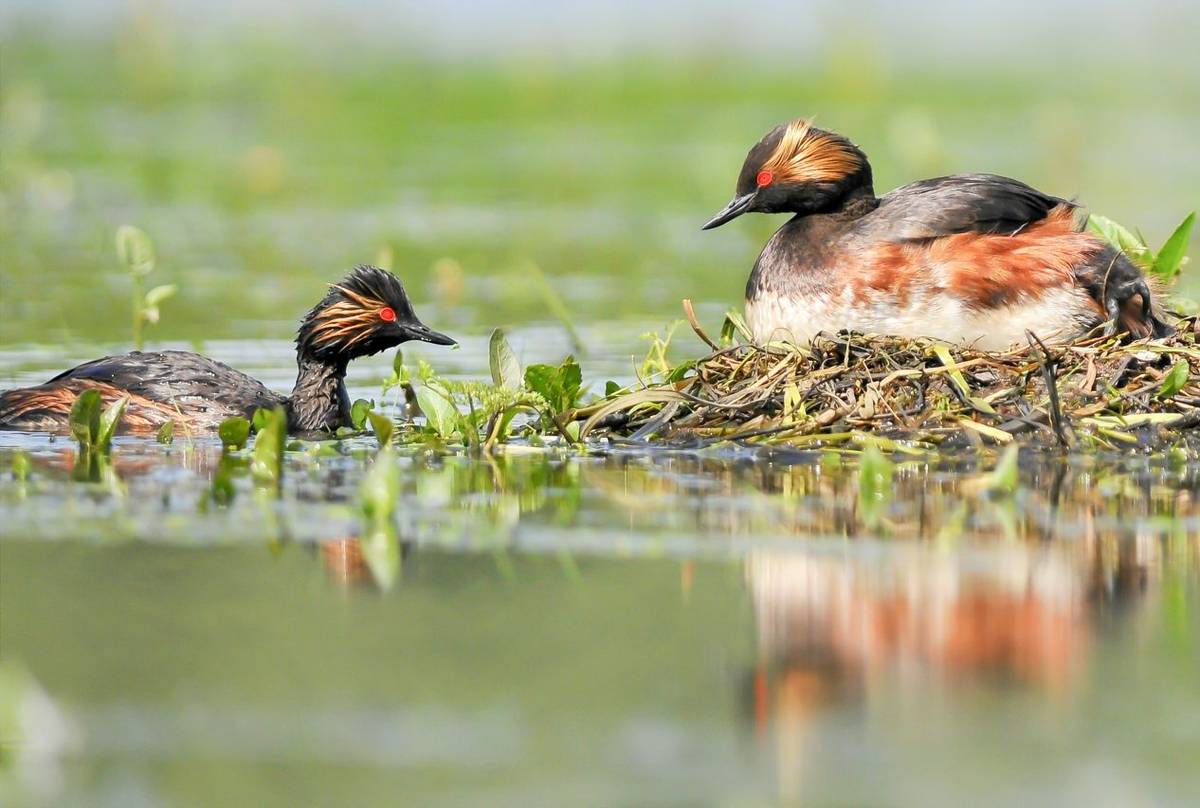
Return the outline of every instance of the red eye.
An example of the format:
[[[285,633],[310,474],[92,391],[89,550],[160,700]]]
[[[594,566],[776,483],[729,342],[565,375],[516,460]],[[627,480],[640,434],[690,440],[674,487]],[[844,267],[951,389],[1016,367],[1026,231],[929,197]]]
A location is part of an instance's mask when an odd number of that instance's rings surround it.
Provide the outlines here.
[[[762,170],[757,174],[756,181],[758,187],[764,187],[770,185],[774,179],[773,172],[769,170]]]
[[[387,322],[394,322],[396,319],[396,314],[393,308],[389,307],[383,307],[379,312],[380,319]]]

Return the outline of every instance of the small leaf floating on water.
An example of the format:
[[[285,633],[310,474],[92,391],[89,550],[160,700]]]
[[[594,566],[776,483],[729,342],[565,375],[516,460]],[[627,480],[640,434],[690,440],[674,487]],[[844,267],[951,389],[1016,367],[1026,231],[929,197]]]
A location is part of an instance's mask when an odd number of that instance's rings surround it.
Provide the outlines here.
[[[244,447],[250,434],[251,424],[245,417],[236,416],[225,420],[218,426],[218,434],[222,443],[223,449],[230,451],[240,450]]]
[[[168,445],[173,443],[175,423],[172,419],[162,424],[156,434],[157,443]]]
[[[352,405],[350,415],[351,422],[355,430],[361,430],[365,429],[368,413],[374,406],[374,402],[363,399],[356,399]]]

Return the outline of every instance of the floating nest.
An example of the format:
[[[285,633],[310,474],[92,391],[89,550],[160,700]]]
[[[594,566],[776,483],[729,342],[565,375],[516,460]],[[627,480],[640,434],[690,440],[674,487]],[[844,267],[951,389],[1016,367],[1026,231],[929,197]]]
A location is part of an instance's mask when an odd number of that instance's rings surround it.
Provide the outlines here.
[[[1200,322],[1195,316],[1180,320],[1176,336],[1154,341],[1123,342],[1113,337],[1097,337],[1049,347],[1031,336],[1029,346],[991,353],[920,339],[871,337],[848,333],[820,334],[808,347],[739,344],[721,347],[704,333],[684,303],[694,330],[714,351],[710,355],[676,369],[668,381],[610,397],[574,413],[583,436],[607,433],[614,439],[671,441],[695,445],[723,441],[761,442],[819,446],[884,439],[903,445],[949,446],[1009,443],[1015,439],[1074,447],[1154,444],[1200,425]]]

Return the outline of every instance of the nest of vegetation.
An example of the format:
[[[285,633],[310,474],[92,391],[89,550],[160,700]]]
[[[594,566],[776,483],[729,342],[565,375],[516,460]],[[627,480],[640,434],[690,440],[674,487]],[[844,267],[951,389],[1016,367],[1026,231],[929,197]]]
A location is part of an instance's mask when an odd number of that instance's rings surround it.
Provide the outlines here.
[[[605,430],[614,438],[673,440],[694,445],[728,440],[827,446],[862,438],[863,434],[935,446],[1009,443],[1014,440],[1103,447],[1156,441],[1164,431],[1186,430],[1200,425],[1200,321],[1195,316],[1179,320],[1177,334],[1164,340],[1124,342],[1114,337],[1085,338],[1066,345],[1044,345],[1032,337],[1028,346],[997,353],[950,346],[930,340],[821,334],[808,347],[739,344],[719,348],[689,316],[698,335],[715,350],[710,355],[675,370],[668,381],[610,397],[577,413],[583,436]]]

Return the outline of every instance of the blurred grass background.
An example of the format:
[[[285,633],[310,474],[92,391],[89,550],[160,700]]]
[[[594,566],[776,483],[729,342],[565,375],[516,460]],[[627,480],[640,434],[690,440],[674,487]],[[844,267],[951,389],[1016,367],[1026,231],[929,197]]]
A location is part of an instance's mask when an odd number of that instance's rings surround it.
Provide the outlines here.
[[[527,281],[531,262],[541,267],[581,321],[670,321],[681,297],[737,305],[751,264],[780,217],[753,217],[713,234],[697,227],[726,202],[746,150],[769,126],[800,114],[856,139],[874,160],[878,192],[918,178],[962,171],[1009,173],[1142,230],[1157,245],[1200,197],[1198,61],[1186,41],[1200,11],[1170,2],[1130,11],[1112,3],[1018,4],[1006,15],[931,0],[898,10],[881,2],[783,4],[740,12],[718,3],[506,4],[301,4],[35,3],[13,0],[0,15],[0,343],[118,341],[128,337],[128,280],[118,267],[111,240],[118,224],[137,223],[154,238],[161,260],[153,282],[181,284],[150,340],[289,337],[300,312],[351,265],[389,256],[432,323],[457,333],[551,318]],[[1185,291],[1194,295],[1200,283],[1185,270]]]

